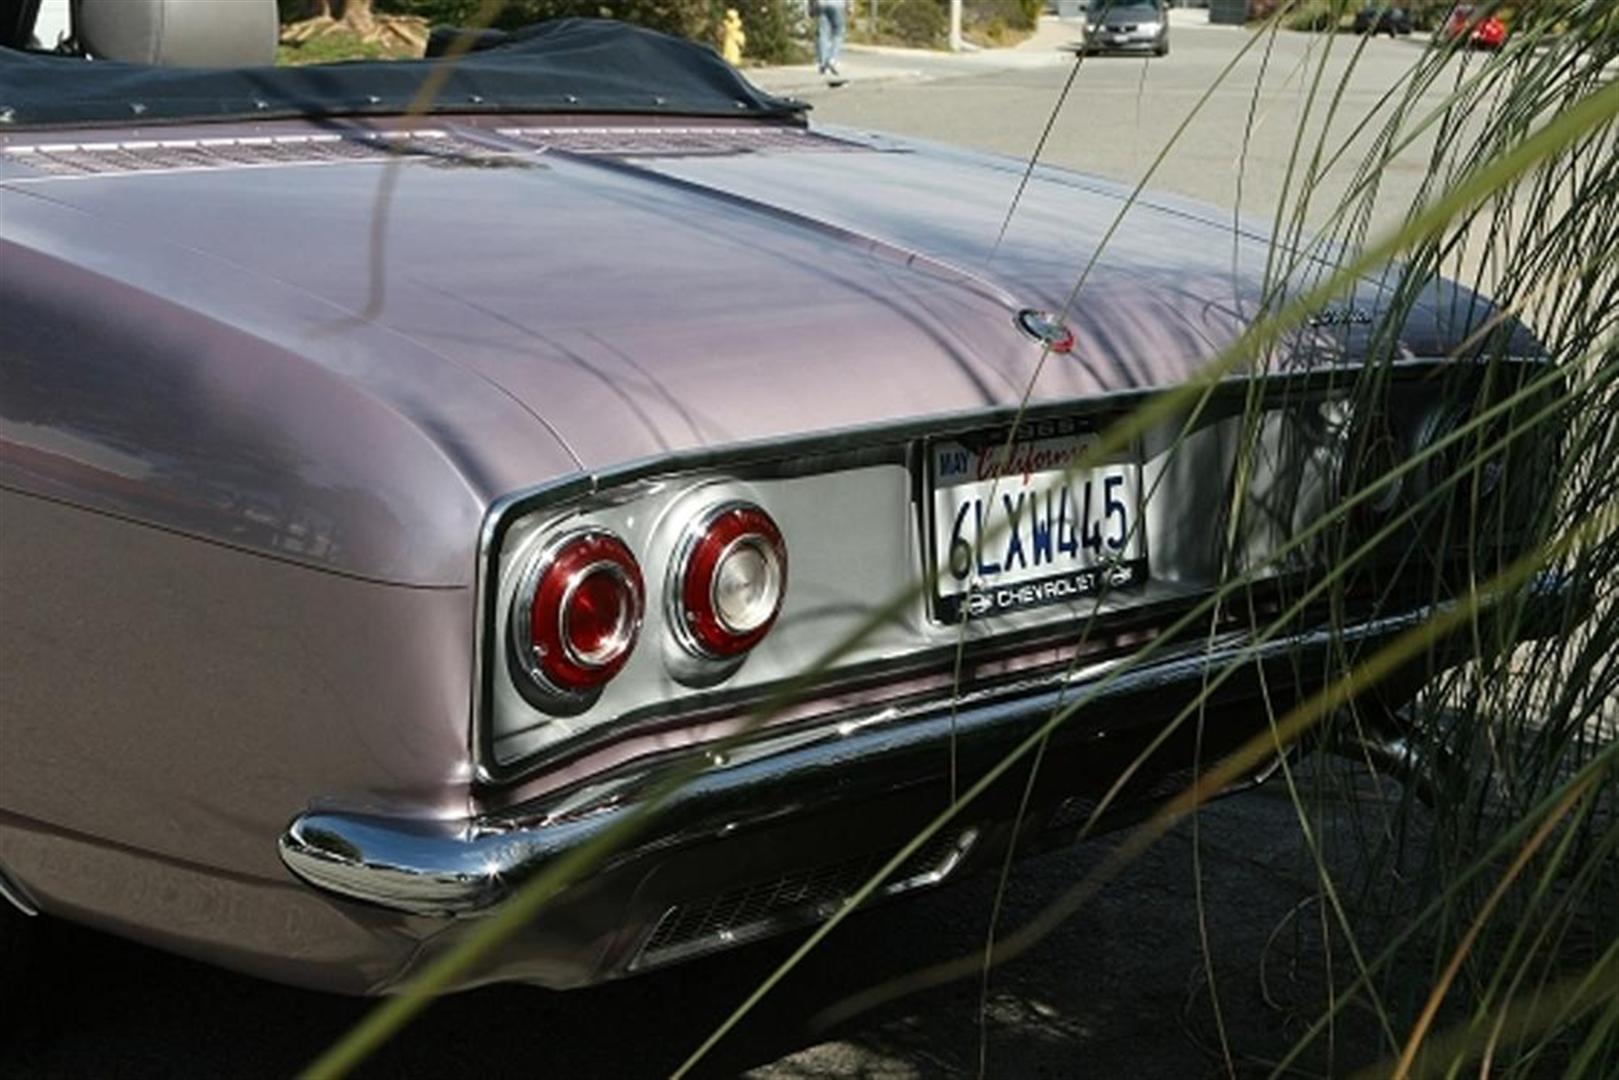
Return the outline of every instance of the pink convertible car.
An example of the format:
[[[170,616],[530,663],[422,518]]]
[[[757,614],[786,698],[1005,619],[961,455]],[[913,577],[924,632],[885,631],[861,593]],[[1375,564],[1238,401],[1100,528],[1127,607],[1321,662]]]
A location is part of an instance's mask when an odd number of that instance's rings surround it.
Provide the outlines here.
[[[1023,768],[961,808],[879,891],[902,895],[1142,814],[1363,654],[1449,602],[1456,549],[1443,515],[1400,515],[1451,480],[1442,453],[1357,502],[1337,535],[1374,547],[1328,598],[1311,587],[1351,547],[1301,538],[1359,489],[1361,463],[1408,460],[1546,359],[1530,333],[1468,290],[1439,279],[1402,291],[1364,282],[1265,357],[1100,452],[1109,425],[1192,379],[1266,304],[1268,240],[1193,202],[1147,196],[1103,251],[1076,304],[1068,294],[1128,195],[1113,183],[1037,168],[1008,220],[1024,163],[808,123],[804,105],[763,94],[706,48],[605,21],[571,20],[479,37],[440,81],[434,60],[274,69],[274,0],[79,0],[72,56],[29,48],[29,2],[0,6],[0,534],[0,949],[19,949],[40,918],[67,918],[273,979],[367,994],[393,989],[530,878],[660,797],[664,805],[502,948],[476,978],[576,987],[731,947],[832,911],[959,793],[1061,710],[1026,806]],[[1380,731],[1397,747],[1400,699],[1453,659],[1440,650],[1385,694]],[[1521,496],[1505,444],[1476,482],[1504,510]],[[1555,609],[1560,593],[1544,582],[1527,601]]]

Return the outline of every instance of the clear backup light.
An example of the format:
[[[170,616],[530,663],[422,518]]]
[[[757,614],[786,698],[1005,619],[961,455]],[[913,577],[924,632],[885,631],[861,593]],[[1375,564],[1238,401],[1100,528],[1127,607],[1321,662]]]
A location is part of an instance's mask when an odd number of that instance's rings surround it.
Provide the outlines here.
[[[1320,406],[1328,435],[1334,444],[1334,484],[1336,497],[1341,501],[1360,495],[1366,489],[1376,485],[1377,489],[1364,494],[1350,511],[1348,521],[1356,530],[1363,531],[1379,528],[1401,505],[1405,482],[1403,477],[1388,477],[1407,456],[1390,420],[1383,411],[1336,399]]]
[[[1466,480],[1452,489],[1449,501],[1469,502],[1475,497],[1486,499],[1495,495],[1504,477],[1506,434],[1502,424],[1493,423],[1465,434],[1431,456],[1419,473],[1426,488],[1437,490],[1449,478],[1466,475]],[[1470,410],[1461,406],[1434,409],[1424,421],[1418,439],[1418,449],[1424,449],[1437,443],[1467,425],[1471,415]]]
[[[768,633],[780,611],[787,582],[787,551],[778,526],[762,508],[748,502],[729,502],[703,513],[685,535],[673,565],[669,590],[670,621],[682,646],[695,655],[712,659],[730,659],[748,652]]]
[[[526,572],[514,598],[513,641],[519,662],[542,691],[568,698],[581,698],[598,690],[620,671],[634,650],[644,612],[644,587],[639,565],[626,545],[607,530],[589,528],[564,534],[545,546]]]

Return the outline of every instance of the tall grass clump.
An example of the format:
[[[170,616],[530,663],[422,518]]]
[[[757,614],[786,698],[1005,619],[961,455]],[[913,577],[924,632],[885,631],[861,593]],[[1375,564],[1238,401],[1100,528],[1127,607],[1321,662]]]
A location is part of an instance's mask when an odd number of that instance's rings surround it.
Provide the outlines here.
[[[985,776],[963,777],[951,804],[869,881],[855,903],[999,780],[1033,781],[1046,741],[1102,689],[1173,642],[1211,638],[1237,622],[1255,647],[1306,629],[1329,640],[1331,661],[1262,675],[1267,728],[1247,744],[1199,762],[1197,774],[1034,919],[1002,928],[989,912],[985,949],[876,987],[834,1009],[839,1016],[944,980],[976,977],[987,988],[998,964],[1029,950],[1173,828],[1194,828],[1208,799],[1269,765],[1290,799],[1320,925],[1321,994],[1299,1005],[1284,1053],[1255,1054],[1240,1033],[1219,1028],[1218,1065],[1232,1074],[1619,1076],[1619,617],[1614,584],[1619,554],[1619,264],[1619,23],[1585,0],[1517,3],[1508,46],[1492,55],[1441,42],[1411,52],[1411,66],[1364,120],[1345,125],[1338,113],[1367,41],[1325,34],[1294,81],[1304,89],[1280,199],[1236,209],[1270,234],[1260,287],[1244,295],[1246,332],[1210,356],[1199,378],[1150,398],[1106,431],[1079,470],[1142,435],[1219,407],[1234,411],[1241,440],[1217,522],[1223,583],[1094,684],[1077,689]],[[546,869],[314,1066],[317,1075],[340,1075],[650,821],[690,774],[677,771],[624,823]],[[867,635],[915,601],[918,585],[874,604],[861,631],[808,663],[802,680],[759,708],[760,724]],[[692,1067],[846,918],[853,902],[827,920],[691,1054]],[[1205,670],[1203,691],[1163,727],[1202,734],[1208,704],[1231,679],[1252,676],[1251,656]],[[1427,170],[1417,198],[1391,207],[1379,189],[1389,169],[1416,161]],[[1257,65],[1294,5],[1281,5],[1221,76]],[[1354,628],[1384,612],[1416,612],[1376,644],[1360,642]],[[1400,400],[1421,400],[1421,438],[1401,438]],[[1276,419],[1276,403],[1310,392],[1292,427]],[[1092,257],[1076,270],[1066,307],[1082,306]],[[1099,824],[1130,770],[1090,817]],[[1196,123],[1203,96],[1174,137]]]
[[[1505,317],[1484,317],[1459,357],[1472,369],[1466,412],[1512,403],[1438,459],[1426,483],[1453,482],[1453,489],[1418,506],[1459,555],[1439,590],[1480,590],[1528,543],[1546,552],[1537,587],[1561,587],[1578,602],[1545,622],[1531,589],[1509,591],[1472,619],[1447,649],[1466,661],[1446,670],[1431,656],[1395,677],[1422,689],[1391,718],[1357,705],[1324,717],[1316,745],[1338,749],[1404,781],[1400,798],[1358,807],[1354,880],[1336,883],[1322,860],[1322,892],[1358,891],[1339,908],[1340,940],[1382,945],[1341,959],[1355,973],[1296,1049],[1322,1044],[1350,1009],[1371,1009],[1385,1031],[1385,1064],[1399,1074],[1448,1075],[1482,1066],[1497,1075],[1619,1075],[1619,623],[1613,596],[1618,547],[1604,523],[1619,497],[1619,398],[1619,133],[1611,114],[1434,232],[1421,236],[1380,277],[1380,285],[1413,300],[1439,274],[1460,283],[1450,303],[1469,306],[1475,288],[1532,330],[1556,370],[1527,381],[1506,362],[1530,345]],[[1379,176],[1398,153],[1419,147],[1429,169],[1418,208],[1509,154],[1550,120],[1592,95],[1613,91],[1619,34],[1594,4],[1516,4],[1512,36],[1497,56],[1442,45],[1424,52],[1385,103],[1379,127],[1361,132],[1352,147],[1299,140],[1292,205],[1274,208],[1278,249],[1333,255],[1361,247],[1379,206]],[[1321,180],[1334,169],[1348,169],[1353,182],[1319,231],[1304,224]],[[1345,805],[1328,792],[1336,772],[1319,767],[1297,790],[1301,812]],[[1332,86],[1321,87],[1311,105],[1333,109]],[[1379,326],[1393,361],[1395,327]],[[1508,448],[1518,430],[1533,453]],[[1429,557],[1414,543],[1408,559]]]

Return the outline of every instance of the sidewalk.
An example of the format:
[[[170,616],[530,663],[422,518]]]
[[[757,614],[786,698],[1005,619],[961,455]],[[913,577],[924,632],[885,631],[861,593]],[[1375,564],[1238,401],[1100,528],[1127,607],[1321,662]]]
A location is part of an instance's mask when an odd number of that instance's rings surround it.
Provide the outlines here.
[[[1010,48],[974,49],[955,54],[947,51],[846,43],[838,63],[843,77],[861,84],[896,81],[923,81],[1060,65],[1072,62],[1071,45],[1082,37],[1082,21],[1044,17],[1033,35]],[[811,64],[745,68],[746,77],[763,89],[777,94],[792,95],[828,89],[827,79]]]
[[[1084,19],[1066,19],[1046,14],[1031,37],[1008,48],[974,48],[961,52],[846,43],[838,65],[844,78],[862,84],[901,81],[914,82],[1072,64],[1075,48],[1083,37]],[[811,64],[746,68],[744,74],[759,87],[773,93],[789,96],[829,90],[827,79]],[[1206,10],[1174,8],[1169,11],[1171,27],[1176,31],[1242,29],[1208,26]]]

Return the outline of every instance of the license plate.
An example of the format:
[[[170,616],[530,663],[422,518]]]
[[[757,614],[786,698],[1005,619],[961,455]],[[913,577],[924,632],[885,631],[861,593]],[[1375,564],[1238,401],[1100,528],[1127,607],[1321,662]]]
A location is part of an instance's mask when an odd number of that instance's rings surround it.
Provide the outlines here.
[[[934,614],[940,621],[957,622],[964,613],[975,618],[1068,601],[1144,584],[1148,576],[1148,552],[1142,517],[1141,467],[1135,451],[1073,470],[1074,463],[1094,448],[1098,436],[1070,421],[1043,421],[1026,425],[1009,444],[1007,428],[968,437],[937,439],[927,444],[927,533],[935,575]]]

